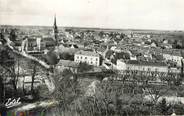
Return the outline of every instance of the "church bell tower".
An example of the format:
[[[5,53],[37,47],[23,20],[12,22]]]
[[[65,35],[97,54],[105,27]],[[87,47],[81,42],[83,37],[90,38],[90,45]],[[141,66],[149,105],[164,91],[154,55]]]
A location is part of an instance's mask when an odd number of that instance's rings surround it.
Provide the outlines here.
[[[58,29],[56,21],[56,14],[54,17],[54,28],[53,26],[54,34],[54,39],[56,43],[57,47],[59,45],[58,41],[59,43],[58,38]]]

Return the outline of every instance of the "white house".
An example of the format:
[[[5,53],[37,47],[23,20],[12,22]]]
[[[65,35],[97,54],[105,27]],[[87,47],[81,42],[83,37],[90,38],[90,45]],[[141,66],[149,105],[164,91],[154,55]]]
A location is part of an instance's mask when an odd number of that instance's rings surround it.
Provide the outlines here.
[[[118,61],[117,59],[117,64],[116,68],[119,70],[126,70],[126,64],[123,59],[119,59]]]
[[[184,58],[179,54],[175,54],[163,53],[163,58],[167,61],[171,61],[176,62],[177,66],[179,66],[180,68],[181,64],[181,60]]]
[[[84,51],[81,50],[81,51],[76,52],[74,56],[74,61],[77,62],[85,62],[89,64],[90,65],[99,66],[100,64],[100,55],[97,53],[96,52]]]
[[[150,46],[153,47],[157,47],[156,43],[152,42]]]
[[[41,41],[42,39],[40,37],[36,39],[37,46],[39,51],[41,50]]]
[[[137,60],[137,57],[135,55],[131,55],[130,58],[130,60]]]

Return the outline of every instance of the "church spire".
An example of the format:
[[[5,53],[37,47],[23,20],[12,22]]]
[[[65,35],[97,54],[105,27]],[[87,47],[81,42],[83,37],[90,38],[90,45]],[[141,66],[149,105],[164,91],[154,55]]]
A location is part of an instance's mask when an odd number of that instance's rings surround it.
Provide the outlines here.
[[[54,38],[56,42],[56,45],[58,45],[58,30],[56,20],[56,14],[54,17]]]
[[[56,14],[54,17],[54,28],[57,28],[56,18]]]

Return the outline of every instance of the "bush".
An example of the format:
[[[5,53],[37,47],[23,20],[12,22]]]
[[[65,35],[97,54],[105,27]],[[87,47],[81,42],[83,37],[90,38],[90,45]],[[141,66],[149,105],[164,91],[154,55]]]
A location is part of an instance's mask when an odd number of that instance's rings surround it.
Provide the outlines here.
[[[84,62],[85,63],[81,62],[80,61],[77,71],[82,73],[88,71],[93,70],[94,67],[92,65],[88,65],[88,64]]]
[[[66,52],[64,52],[60,54],[60,59],[69,60],[73,61],[74,59],[74,55]]]
[[[177,115],[183,115],[184,113],[184,104],[180,103],[176,104],[175,104],[172,106],[174,110]]]

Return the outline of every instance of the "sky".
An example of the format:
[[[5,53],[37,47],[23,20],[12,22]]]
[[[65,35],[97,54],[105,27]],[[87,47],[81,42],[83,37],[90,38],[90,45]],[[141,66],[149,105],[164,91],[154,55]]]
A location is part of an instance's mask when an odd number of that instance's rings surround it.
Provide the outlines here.
[[[37,25],[52,26],[54,21],[54,16],[56,13],[57,21],[57,26],[65,26],[86,27],[112,28],[131,29],[147,29],[170,30],[184,30],[184,14],[183,16],[184,8],[184,0],[0,0],[0,24],[17,25]]]

